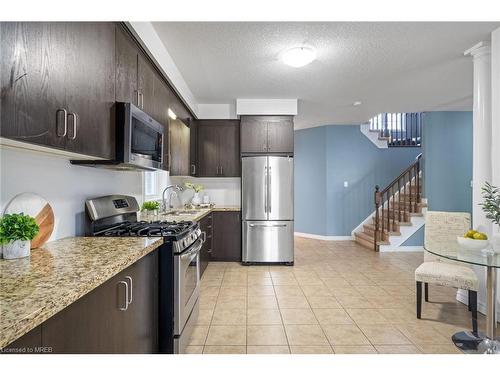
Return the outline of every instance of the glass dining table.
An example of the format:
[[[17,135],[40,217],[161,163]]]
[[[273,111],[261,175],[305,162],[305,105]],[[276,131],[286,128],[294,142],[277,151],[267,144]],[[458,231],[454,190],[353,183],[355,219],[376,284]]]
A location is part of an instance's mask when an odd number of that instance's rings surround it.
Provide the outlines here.
[[[468,331],[457,332],[451,337],[456,346],[468,353],[500,353],[500,342],[496,335],[496,278],[497,268],[500,268],[500,254],[492,252],[491,248],[483,250],[466,250],[457,245],[457,249],[456,253],[450,254],[450,252],[444,249],[424,247],[426,251],[437,256],[451,260],[463,263],[485,267],[486,271],[486,333],[479,332],[475,333]]]

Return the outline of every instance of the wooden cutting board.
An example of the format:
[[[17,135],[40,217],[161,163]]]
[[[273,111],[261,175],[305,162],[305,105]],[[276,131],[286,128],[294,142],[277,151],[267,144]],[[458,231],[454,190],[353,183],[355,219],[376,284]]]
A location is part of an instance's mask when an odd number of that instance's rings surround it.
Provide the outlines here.
[[[42,197],[34,193],[21,193],[13,198],[7,205],[3,214],[22,213],[34,217],[36,222],[40,226],[40,231],[31,242],[31,249],[43,246],[48,240],[53,232],[55,219],[53,210],[48,201]]]

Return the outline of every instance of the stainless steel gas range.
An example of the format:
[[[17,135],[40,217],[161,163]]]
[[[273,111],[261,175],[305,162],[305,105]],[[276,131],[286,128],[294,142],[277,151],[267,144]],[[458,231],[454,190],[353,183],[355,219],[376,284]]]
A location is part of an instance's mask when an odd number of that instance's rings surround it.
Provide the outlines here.
[[[122,195],[110,195],[92,199],[86,200],[87,228],[88,234],[94,236],[151,236],[164,238],[164,244],[160,247],[159,260],[159,320],[158,325],[159,349],[160,353],[183,353],[198,317],[199,303],[200,265],[200,251],[204,241],[198,223],[185,221],[175,222],[156,221],[154,222],[138,221],[139,205],[134,197]]]

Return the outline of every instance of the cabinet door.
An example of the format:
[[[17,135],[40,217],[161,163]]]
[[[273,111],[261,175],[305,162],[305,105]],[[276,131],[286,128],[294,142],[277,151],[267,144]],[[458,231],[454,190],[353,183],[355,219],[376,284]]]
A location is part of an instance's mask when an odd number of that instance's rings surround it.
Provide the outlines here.
[[[158,251],[154,251],[141,259],[126,270],[120,273],[120,279],[129,282],[130,298],[131,302],[128,307],[127,311],[123,311],[122,318],[120,321],[122,334],[121,338],[122,344],[122,353],[157,353],[158,343],[157,331],[158,311]]]
[[[0,67],[1,101],[0,136],[16,140],[55,147],[63,149],[67,140],[64,136],[64,116],[62,112],[57,116],[57,110],[64,107],[65,101],[65,70],[66,62],[65,45],[66,23],[14,22],[0,22],[0,29],[1,38],[0,45],[1,56]]]
[[[115,48],[116,60],[116,92],[115,90],[116,101],[121,102],[130,102],[138,106],[137,96],[138,78],[138,50],[134,42],[131,37],[122,26],[116,24],[116,33],[115,38],[116,44]]]
[[[197,148],[197,141],[198,137],[197,132],[197,121],[191,118],[189,119],[190,137],[190,171],[189,176],[197,176],[198,174]]]
[[[190,128],[181,121],[177,119],[178,120],[170,120],[169,127],[169,133],[170,173],[171,176],[189,176],[190,172]]]
[[[125,286],[119,283],[120,279],[116,276],[95,289],[58,313],[42,324],[42,345],[52,347],[53,353],[121,353],[123,344],[121,338],[122,332],[120,323],[125,312],[118,309],[125,304]]]
[[[13,342],[3,349],[3,353],[15,353],[26,354],[41,353],[40,348],[42,347],[41,330],[41,325],[39,325]]]
[[[198,168],[199,166],[198,175],[200,177],[219,177],[219,150],[218,152],[219,144],[219,134],[217,130],[217,124],[210,121],[199,121],[198,125]]]
[[[264,153],[268,151],[267,136],[267,122],[260,119],[251,117],[243,116],[241,120],[241,153]]]
[[[212,237],[213,239],[212,230],[212,214],[210,214],[201,219],[200,224],[200,228],[203,234],[204,233],[205,241],[200,252],[200,271],[202,275],[211,259],[212,248]]]
[[[279,119],[268,121],[268,152],[279,153],[293,153],[294,149],[294,140],[293,119],[290,117],[280,117]]]
[[[219,165],[220,167],[219,172],[219,176],[226,177],[241,177],[240,142],[240,125],[238,120],[226,120],[221,123],[217,129],[219,142],[218,151]]]
[[[156,77],[156,73],[146,57],[142,53],[138,53],[138,87],[140,95],[139,98],[139,107],[145,112],[155,118],[154,113],[156,107],[156,103],[154,99],[154,84]],[[159,121],[156,117],[155,119]]]
[[[242,257],[241,248],[241,227],[240,212],[213,212],[213,239],[212,260],[221,261],[241,261]]]
[[[66,78],[66,103],[68,111],[68,138],[66,148],[71,151],[104,158],[113,158],[115,154],[114,145],[115,141],[114,120],[115,86],[115,24],[108,22],[79,22],[67,24],[66,53],[66,65],[67,69]]]

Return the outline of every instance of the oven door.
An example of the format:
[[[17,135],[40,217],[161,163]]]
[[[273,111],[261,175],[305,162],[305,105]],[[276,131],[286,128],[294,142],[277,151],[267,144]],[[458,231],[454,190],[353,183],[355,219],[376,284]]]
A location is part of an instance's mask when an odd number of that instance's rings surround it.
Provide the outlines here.
[[[200,252],[203,242],[200,237],[193,245],[183,252],[174,256],[174,289],[174,335],[180,335],[199,297],[200,269]]]

